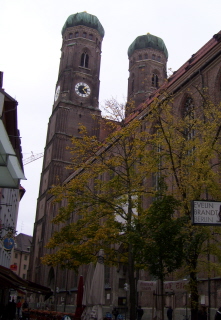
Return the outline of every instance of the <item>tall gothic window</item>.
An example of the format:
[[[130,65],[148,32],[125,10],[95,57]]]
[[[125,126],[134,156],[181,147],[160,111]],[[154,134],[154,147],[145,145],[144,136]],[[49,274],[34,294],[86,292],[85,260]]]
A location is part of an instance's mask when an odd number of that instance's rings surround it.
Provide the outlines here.
[[[79,64],[83,67],[88,68],[89,64],[89,56],[85,51],[83,54],[82,52],[81,59],[81,64]]]
[[[158,88],[159,86],[159,84],[158,75],[153,73],[152,78],[152,86]]]
[[[185,127],[184,133],[187,140],[189,140],[193,138],[194,136],[193,121],[191,120],[194,120],[194,105],[193,100],[191,97],[187,97],[184,104],[184,121],[186,118],[187,124]]]
[[[132,74],[132,78],[131,87],[131,91],[134,92],[134,74]]]

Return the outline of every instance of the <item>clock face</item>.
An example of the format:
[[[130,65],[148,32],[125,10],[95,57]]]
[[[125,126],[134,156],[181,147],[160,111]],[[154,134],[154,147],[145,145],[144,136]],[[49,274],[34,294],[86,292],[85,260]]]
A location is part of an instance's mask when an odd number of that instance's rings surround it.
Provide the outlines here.
[[[58,86],[55,93],[55,97],[54,99],[56,102],[58,98],[60,93],[60,86]]]
[[[76,84],[75,87],[75,91],[78,95],[82,97],[86,97],[90,95],[91,90],[89,86],[90,85],[85,84],[87,83],[80,82]]]

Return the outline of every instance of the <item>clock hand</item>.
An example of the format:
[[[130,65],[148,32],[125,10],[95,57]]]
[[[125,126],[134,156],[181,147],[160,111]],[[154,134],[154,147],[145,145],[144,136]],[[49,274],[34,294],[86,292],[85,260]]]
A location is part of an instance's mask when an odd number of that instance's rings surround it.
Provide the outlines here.
[[[85,87],[84,86],[83,90],[85,94],[88,92],[86,90],[88,89]]]

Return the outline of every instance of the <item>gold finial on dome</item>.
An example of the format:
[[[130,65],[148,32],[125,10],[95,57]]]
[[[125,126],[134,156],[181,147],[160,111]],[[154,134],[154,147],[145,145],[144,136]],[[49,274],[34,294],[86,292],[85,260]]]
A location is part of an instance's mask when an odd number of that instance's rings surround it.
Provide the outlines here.
[[[83,12],[87,13],[87,11],[85,11]]]
[[[148,31],[147,35],[150,34]]]

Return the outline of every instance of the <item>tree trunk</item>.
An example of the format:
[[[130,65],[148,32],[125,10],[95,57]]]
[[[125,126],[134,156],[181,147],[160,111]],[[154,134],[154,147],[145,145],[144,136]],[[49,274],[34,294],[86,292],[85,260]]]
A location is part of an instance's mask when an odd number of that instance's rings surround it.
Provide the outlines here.
[[[198,310],[198,292],[197,283],[196,272],[191,272],[190,275],[190,283],[191,301],[191,320],[197,320]]]
[[[131,245],[129,246],[128,259],[129,257],[128,261],[129,273],[128,271],[130,289],[129,292],[129,306],[130,320],[135,320],[136,318],[136,289],[135,285],[134,268],[134,262]]]

